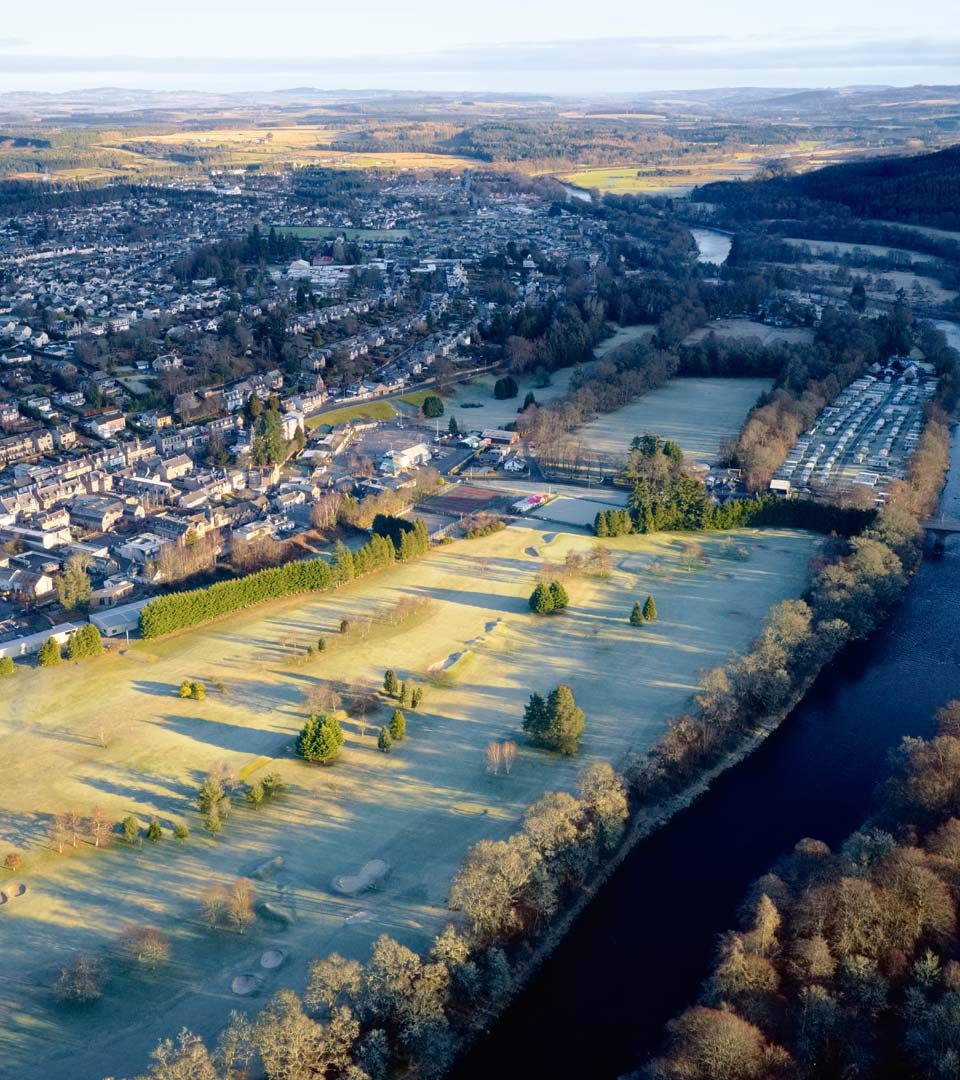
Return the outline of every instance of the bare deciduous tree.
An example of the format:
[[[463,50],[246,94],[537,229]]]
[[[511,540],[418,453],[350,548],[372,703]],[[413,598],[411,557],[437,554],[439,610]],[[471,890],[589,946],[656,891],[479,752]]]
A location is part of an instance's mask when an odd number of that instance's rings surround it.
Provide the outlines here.
[[[103,807],[99,805],[94,806],[87,824],[88,834],[95,847],[99,848],[109,844],[112,824]]]
[[[495,776],[498,775],[502,762],[502,751],[501,744],[494,742],[490,742],[486,748],[485,754],[486,768],[488,772]]]
[[[502,766],[505,774],[509,775],[516,758],[518,750],[515,742],[508,740],[501,744],[500,750]]]

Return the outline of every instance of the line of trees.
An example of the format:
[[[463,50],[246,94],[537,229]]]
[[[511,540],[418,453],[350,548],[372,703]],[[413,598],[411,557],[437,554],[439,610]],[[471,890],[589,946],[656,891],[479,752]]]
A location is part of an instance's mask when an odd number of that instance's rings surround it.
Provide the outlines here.
[[[388,537],[375,532],[368,542],[352,554],[342,543],[329,563],[323,559],[300,560],[202,588],[159,596],[150,601],[140,612],[140,633],[145,638],[154,638],[274,599],[310,591],[324,591],[338,587],[348,581],[391,565],[398,559],[414,558],[424,553],[429,545],[424,524],[420,518],[414,523],[404,522],[399,547]]]

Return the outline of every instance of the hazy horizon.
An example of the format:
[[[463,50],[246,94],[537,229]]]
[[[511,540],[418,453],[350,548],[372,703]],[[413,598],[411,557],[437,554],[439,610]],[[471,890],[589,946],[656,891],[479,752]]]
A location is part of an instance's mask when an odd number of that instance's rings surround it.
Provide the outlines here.
[[[200,4],[179,0],[142,5],[134,24],[122,0],[92,0],[81,8],[64,0],[50,0],[40,23],[35,12],[22,8],[6,13],[0,44],[0,90],[65,91],[109,86],[125,89],[197,91],[267,91],[307,85],[318,89],[602,94],[752,86],[817,88],[856,85],[898,86],[960,84],[960,36],[945,0],[937,0],[908,15],[891,0],[848,0],[839,16],[831,0],[811,0],[799,10],[775,11],[752,0],[732,0],[721,7],[694,0],[681,10],[639,10],[621,0],[587,11],[581,2],[558,0],[545,12],[504,0],[487,0],[480,19],[469,9],[452,9],[441,0],[415,0],[402,9],[387,0],[362,0],[343,6],[299,0],[277,0],[267,9],[252,0],[206,0]]]

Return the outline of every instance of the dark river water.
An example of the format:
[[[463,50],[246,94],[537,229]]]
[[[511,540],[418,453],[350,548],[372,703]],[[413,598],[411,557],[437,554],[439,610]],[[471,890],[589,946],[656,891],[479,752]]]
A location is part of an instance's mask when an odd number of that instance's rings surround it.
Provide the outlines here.
[[[849,648],[820,678],[794,713],[750,758],[721,777],[705,796],[632,852],[516,1002],[455,1072],[455,1080],[506,1080],[548,1077],[552,1080],[610,1080],[634,1068],[659,1047],[665,1020],[694,1000],[709,969],[718,934],[736,924],[736,910],[749,885],[803,837],[815,837],[835,846],[869,814],[874,790],[887,771],[888,752],[906,735],[930,734],[932,712],[947,699],[960,696],[960,538],[954,538],[940,561],[925,561],[889,626],[869,641]],[[954,434],[951,470],[941,506],[945,516],[960,521],[960,439]]]

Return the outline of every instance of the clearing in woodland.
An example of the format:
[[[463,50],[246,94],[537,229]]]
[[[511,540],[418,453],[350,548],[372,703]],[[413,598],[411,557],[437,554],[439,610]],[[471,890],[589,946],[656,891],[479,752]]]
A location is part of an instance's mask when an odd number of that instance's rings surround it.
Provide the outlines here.
[[[595,541],[580,530],[557,532],[521,523],[479,540],[459,542],[330,594],[277,601],[166,640],[137,643],[99,659],[42,670],[19,669],[0,709],[0,836],[26,856],[15,877],[26,889],[0,911],[4,974],[0,984],[0,1073],[23,1080],[132,1075],[143,1070],[154,1043],[185,1026],[212,1037],[235,1007],[254,1008],[279,987],[303,987],[309,960],[332,951],[362,959],[382,932],[421,949],[449,918],[445,901],[452,876],[473,841],[507,836],[529,804],[547,789],[572,789],[578,768],[590,760],[618,761],[628,748],[647,749],[688,701],[698,671],[746,649],[772,603],[800,594],[817,540],[801,531],[737,532],[735,558],[719,534],[696,537],[707,559],[690,558],[689,536],[629,537],[608,541],[613,567],[610,577],[569,577],[570,612],[546,619],[530,615],[526,602],[544,562],[589,550]],[[387,667],[426,691],[420,708],[406,710],[406,737],[385,754],[377,750],[377,729],[388,724],[394,703],[369,706],[363,726],[355,715],[343,715],[344,749],[333,767],[307,765],[292,753],[311,695],[330,687],[377,690]],[[564,760],[527,746],[519,727],[523,706],[532,690],[545,691],[569,681],[588,719],[581,756]],[[195,804],[199,784],[217,762],[250,783],[276,769],[289,785],[286,795],[256,811],[238,804],[215,839],[204,831]],[[57,855],[48,836],[53,814],[74,809],[87,817],[97,804],[112,822],[134,814],[143,827],[156,814],[165,833],[161,843],[115,841],[107,851],[86,842]],[[198,900],[211,885],[229,886],[239,876],[254,876],[259,916],[244,934],[204,927]],[[79,1009],[56,1005],[52,991],[57,965],[78,949],[102,956],[107,974],[103,999]],[[171,938],[171,959],[153,974],[139,975],[116,955],[116,936],[129,926],[158,928]],[[520,747],[510,775],[491,776],[483,767],[488,743],[508,738]],[[633,600],[654,594],[661,617],[648,629],[627,624]],[[365,870],[377,888],[353,896],[330,883]],[[412,613],[397,625],[363,620],[403,600]],[[206,700],[181,699],[177,691],[184,678],[206,682]],[[323,635],[327,649],[308,662],[293,660]],[[169,835],[178,822],[189,826],[190,836],[181,847]],[[262,965],[266,952],[284,962]]]

